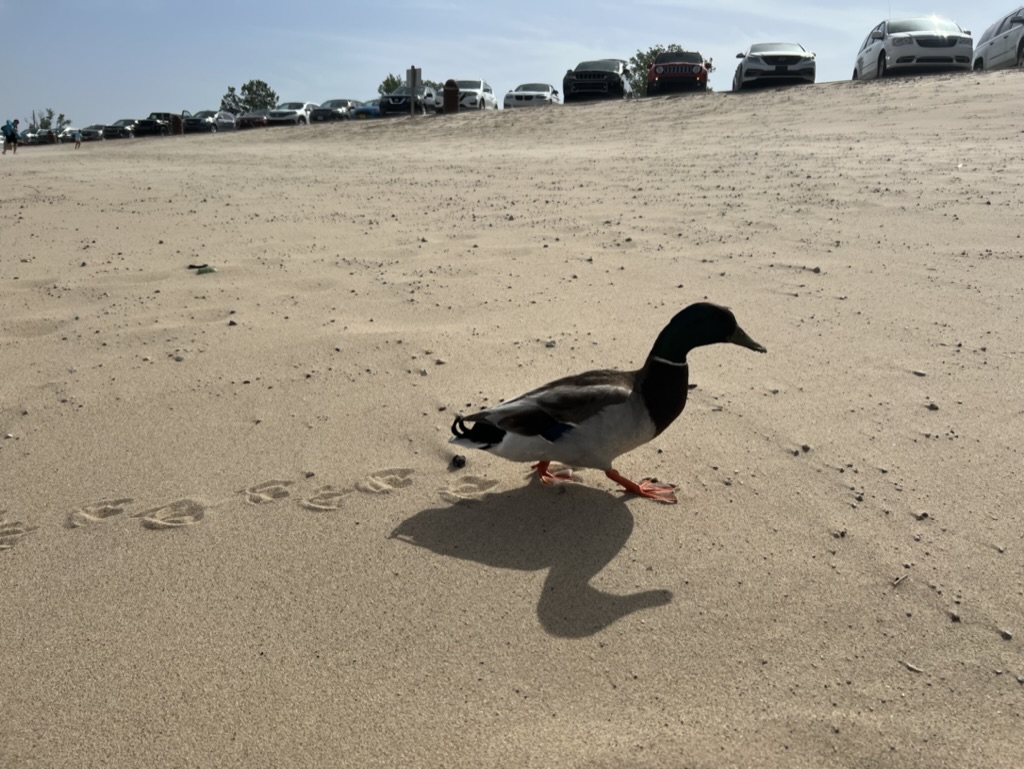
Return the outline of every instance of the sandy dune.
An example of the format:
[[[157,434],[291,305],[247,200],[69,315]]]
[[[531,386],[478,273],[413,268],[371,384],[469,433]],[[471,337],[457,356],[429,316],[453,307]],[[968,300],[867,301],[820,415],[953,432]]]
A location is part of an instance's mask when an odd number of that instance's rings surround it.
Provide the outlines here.
[[[0,767],[900,767],[1024,766],[1024,239],[1024,73],[1006,71],[558,108],[60,147],[26,148],[0,162],[0,735]],[[639,367],[658,331],[681,306],[706,299],[730,306],[768,356],[721,344],[690,355],[692,391],[683,417],[658,439],[618,460],[622,473],[678,483],[676,507],[624,495],[599,472],[581,472],[584,483],[542,487],[520,466],[477,452],[457,471],[447,442],[452,416],[588,367]]]

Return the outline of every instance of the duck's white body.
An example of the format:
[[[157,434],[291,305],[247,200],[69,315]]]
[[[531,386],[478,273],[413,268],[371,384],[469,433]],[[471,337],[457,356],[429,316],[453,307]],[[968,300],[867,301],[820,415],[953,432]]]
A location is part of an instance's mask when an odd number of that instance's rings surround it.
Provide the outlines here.
[[[566,429],[550,437],[537,434],[529,435],[508,431],[498,443],[483,446],[466,438],[453,437],[451,442],[473,448],[481,448],[505,459],[523,462],[555,461],[570,467],[610,470],[614,459],[653,439],[657,431],[639,393],[619,387],[606,386],[602,388],[580,388],[575,395],[586,394],[604,405],[600,409],[577,422],[562,422]],[[538,394],[529,393],[474,415],[473,421],[485,420],[498,426],[528,411],[543,410],[558,402],[558,388]]]

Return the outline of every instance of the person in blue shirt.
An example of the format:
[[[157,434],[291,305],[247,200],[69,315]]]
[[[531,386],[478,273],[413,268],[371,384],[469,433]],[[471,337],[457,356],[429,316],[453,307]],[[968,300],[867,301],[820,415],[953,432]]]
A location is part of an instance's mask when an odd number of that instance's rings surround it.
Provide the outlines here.
[[[12,154],[16,154],[18,141],[18,130],[19,120],[15,119],[13,122],[9,119],[3,127],[4,141],[4,146],[2,154],[6,154],[8,149],[12,147]]]

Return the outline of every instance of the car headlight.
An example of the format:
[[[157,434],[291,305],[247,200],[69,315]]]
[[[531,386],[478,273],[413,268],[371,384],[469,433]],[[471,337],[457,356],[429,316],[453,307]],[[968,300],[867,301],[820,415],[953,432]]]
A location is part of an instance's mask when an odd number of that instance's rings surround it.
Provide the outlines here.
[[[664,67],[662,66],[656,66],[655,69],[656,74],[662,74],[664,71]]]
[[[910,45],[915,41],[909,37],[893,37],[892,42],[893,46]]]

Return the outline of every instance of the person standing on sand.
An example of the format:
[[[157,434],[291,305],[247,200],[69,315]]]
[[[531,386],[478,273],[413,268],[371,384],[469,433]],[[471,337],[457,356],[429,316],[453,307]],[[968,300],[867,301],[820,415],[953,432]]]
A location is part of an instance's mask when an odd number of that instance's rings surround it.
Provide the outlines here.
[[[4,145],[2,154],[6,154],[9,147],[14,146],[14,152],[16,152],[17,130],[18,120],[14,120],[14,123],[9,118],[2,129],[3,133]]]
[[[12,154],[16,154],[19,141],[19,120],[14,118],[13,125],[13,130],[9,138],[12,149]]]
[[[80,129],[76,129],[73,133],[73,138],[75,142],[75,150],[79,149],[81,145],[82,137]]]

